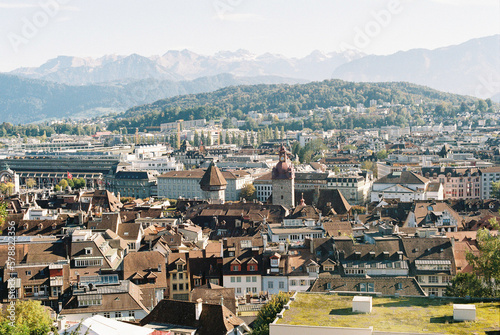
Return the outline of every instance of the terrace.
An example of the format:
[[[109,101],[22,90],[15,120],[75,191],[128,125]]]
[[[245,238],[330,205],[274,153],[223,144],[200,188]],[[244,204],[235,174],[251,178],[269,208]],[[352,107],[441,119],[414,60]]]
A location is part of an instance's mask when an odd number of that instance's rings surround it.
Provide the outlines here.
[[[331,294],[312,294],[298,293],[294,302],[290,302],[290,309],[285,311],[282,318],[278,320],[276,324],[334,327],[349,327],[366,328],[373,327],[373,332],[437,333],[442,334],[487,334],[491,331],[500,330],[500,323],[499,314],[500,302],[474,302],[476,309],[476,321],[453,322],[453,304],[465,302],[448,299],[401,297],[397,298],[385,297],[373,297],[373,311],[369,314],[352,313],[352,304],[353,296],[342,296]]]

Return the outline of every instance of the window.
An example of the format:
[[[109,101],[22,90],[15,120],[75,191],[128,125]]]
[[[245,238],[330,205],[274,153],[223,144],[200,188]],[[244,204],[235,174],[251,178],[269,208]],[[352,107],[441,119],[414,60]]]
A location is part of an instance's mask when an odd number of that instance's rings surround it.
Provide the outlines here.
[[[291,286],[293,286],[297,285],[296,280],[291,280],[290,283]]]
[[[173,284],[172,289],[174,291],[178,290],[177,289],[177,284]]]
[[[374,292],[374,283],[360,283],[360,291],[363,292]]]
[[[183,279],[183,273],[179,273],[179,279]]]
[[[255,265],[250,265],[249,267],[249,271],[256,271],[257,270],[257,266]]]
[[[247,293],[250,293],[252,288],[251,287],[247,287],[246,290]]]
[[[450,283],[451,281],[451,276],[443,276],[442,279],[442,283]]]
[[[273,283],[274,282],[270,281],[268,283],[268,289],[273,289]]]
[[[330,290],[331,288],[331,283],[326,283],[326,289]]]
[[[439,289],[437,288],[429,288],[428,291],[428,295],[431,296],[438,296],[439,294]]]
[[[252,287],[252,293],[256,293],[257,291],[257,287]]]
[[[231,267],[231,271],[239,271],[239,265],[232,265]]]
[[[438,276],[429,276],[429,283],[438,283]]]
[[[180,265],[177,265],[177,271],[182,272],[184,270],[184,266],[182,264],[178,264]]]
[[[306,284],[306,280],[300,280],[300,286],[305,286]]]
[[[184,285],[183,284],[179,284],[179,290],[184,290]]]
[[[230,277],[230,280],[233,284],[236,280],[235,277]]]
[[[279,289],[284,289],[284,283],[285,282],[281,281],[279,283]]]
[[[396,286],[396,290],[402,290],[403,288],[403,284],[401,283],[397,283]]]
[[[251,282],[251,277],[246,277],[246,282],[248,282],[246,283]]]
[[[172,279],[175,280],[177,279],[177,274],[175,273],[172,274]]]
[[[128,312],[129,316],[130,317],[136,318],[135,317],[135,311],[130,311]]]
[[[236,277],[237,281],[237,282],[241,282],[241,277]]]
[[[92,255],[92,247],[86,247],[85,250],[85,254],[88,255]]]
[[[236,293],[239,294],[241,294],[241,288],[239,287],[236,288]]]
[[[103,315],[104,317],[109,318],[110,318],[110,312],[104,312]]]
[[[256,276],[252,276],[252,282],[256,282],[257,281],[257,277]]]
[[[29,270],[27,271],[25,271],[26,276],[31,276],[31,271]]]
[[[121,318],[122,317],[122,313],[120,312],[115,312],[115,318]]]

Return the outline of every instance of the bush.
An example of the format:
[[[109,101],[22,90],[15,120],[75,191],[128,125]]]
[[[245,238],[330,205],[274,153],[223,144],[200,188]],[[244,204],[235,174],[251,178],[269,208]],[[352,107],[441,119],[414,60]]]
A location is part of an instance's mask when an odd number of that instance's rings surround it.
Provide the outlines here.
[[[290,294],[281,292],[278,294],[273,296],[270,301],[263,306],[259,312],[257,318],[254,323],[254,328],[251,334],[254,335],[269,335],[269,324],[273,322],[277,315],[283,308],[283,307],[288,301],[290,297]]]

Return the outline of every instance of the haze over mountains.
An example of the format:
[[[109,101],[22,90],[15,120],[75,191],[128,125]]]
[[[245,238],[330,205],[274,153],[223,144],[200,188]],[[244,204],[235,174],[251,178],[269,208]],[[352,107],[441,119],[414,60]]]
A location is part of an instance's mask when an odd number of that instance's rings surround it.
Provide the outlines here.
[[[169,51],[162,56],[145,57],[135,54],[128,56],[105,56],[97,59],[62,56],[50,60],[38,68],[20,68],[9,73],[30,78],[47,80],[70,85],[83,85],[116,81],[148,79],[152,78],[160,80],[190,80],[227,73],[237,76],[278,76],[310,81],[328,79],[332,71],[339,66],[355,59],[362,58],[364,54],[354,51],[326,54],[316,51],[301,59],[286,57],[269,53],[261,55],[256,55],[244,50],[238,50],[234,52],[222,51],[212,56],[205,56],[186,50],[180,51]]]
[[[51,118],[99,115],[110,111],[121,112],[131,107],[178,95],[213,91],[230,85],[253,84],[301,83],[335,78],[351,81],[383,82],[402,81],[423,85],[447,92],[469,95],[500,101],[500,34],[468,41],[459,45],[432,50],[415,49],[386,56],[366,55],[357,51],[324,54],[316,50],[304,58],[288,58],[282,55],[270,54],[256,55],[246,50],[222,51],[212,56],[201,55],[188,50],[170,51],[161,56],[146,57],[135,54],[124,56],[109,55],[95,59],[64,56],[51,59],[39,67],[17,69],[7,74],[0,74],[0,116],[5,122],[31,122]]]

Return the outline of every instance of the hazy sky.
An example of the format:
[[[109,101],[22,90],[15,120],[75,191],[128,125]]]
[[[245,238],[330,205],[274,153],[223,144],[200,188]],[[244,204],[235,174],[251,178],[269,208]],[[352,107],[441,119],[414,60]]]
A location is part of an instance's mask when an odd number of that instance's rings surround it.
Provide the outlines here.
[[[261,0],[23,0],[0,0],[0,71],[8,71],[21,66],[38,66],[57,55],[86,56],[98,57],[107,54],[119,54],[124,55],[135,53],[146,56],[160,55],[169,50],[188,49],[201,54],[212,54],[221,50],[246,49],[258,54],[268,52],[282,54],[286,56],[302,57],[316,50],[331,52],[353,47],[369,54],[387,54],[414,48],[426,48],[431,49],[463,42],[473,38],[500,34],[500,0]]]

